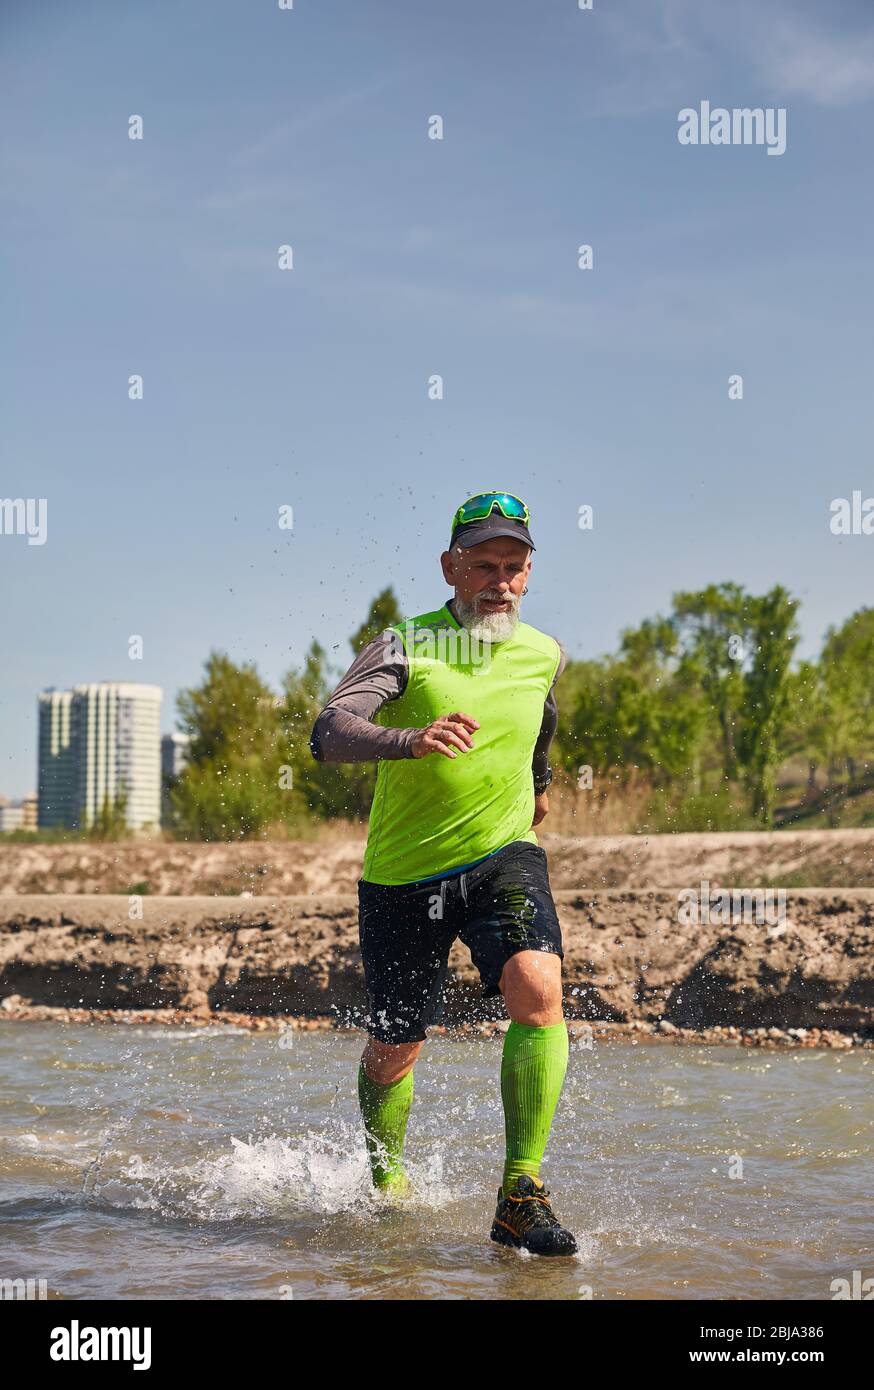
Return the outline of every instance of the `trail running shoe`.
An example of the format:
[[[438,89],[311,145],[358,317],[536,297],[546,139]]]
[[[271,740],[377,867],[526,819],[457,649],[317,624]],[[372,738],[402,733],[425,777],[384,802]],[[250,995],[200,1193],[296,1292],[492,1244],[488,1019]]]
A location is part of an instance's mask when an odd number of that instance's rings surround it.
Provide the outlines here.
[[[513,1190],[505,1196],[499,1187],[497,1206],[490,1237],[495,1242],[517,1248],[523,1248],[537,1255],[570,1255],[577,1252],[578,1246],[572,1233],[561,1226],[549,1202],[549,1191],[539,1179],[526,1175],[519,1178]]]

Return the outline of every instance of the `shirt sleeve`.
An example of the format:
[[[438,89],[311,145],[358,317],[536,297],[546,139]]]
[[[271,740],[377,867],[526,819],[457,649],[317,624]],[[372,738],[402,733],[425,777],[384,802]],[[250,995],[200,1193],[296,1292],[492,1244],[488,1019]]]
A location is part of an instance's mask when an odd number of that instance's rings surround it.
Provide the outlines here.
[[[363,648],[345,674],[316,720],[310,737],[310,748],[314,758],[321,762],[353,762],[412,757],[412,744],[419,730],[382,727],[372,722],[378,712],[387,701],[398,698],[406,688],[409,672],[408,658],[400,636],[391,629],[386,629]]]
[[[555,696],[555,684],[565,668],[567,661],[566,653],[561,643],[558,643],[560,652],[559,662],[551,685],[545,701],[541,727],[535,745],[532,761],[532,772],[535,785],[543,781],[547,774],[549,749],[556,731],[558,714]]]

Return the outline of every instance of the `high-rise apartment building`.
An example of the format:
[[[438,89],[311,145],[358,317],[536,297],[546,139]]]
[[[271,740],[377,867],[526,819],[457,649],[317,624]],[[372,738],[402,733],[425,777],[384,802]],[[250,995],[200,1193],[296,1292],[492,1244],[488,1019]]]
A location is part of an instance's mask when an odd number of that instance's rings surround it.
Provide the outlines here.
[[[190,741],[190,735],[178,732],[173,732],[162,736],[161,743],[161,753],[162,773],[165,779],[171,780],[179,777],[186,764]]]
[[[68,827],[73,825],[75,772],[71,742],[71,716],[72,692],[51,689],[38,694],[38,823],[40,828]]]
[[[170,797],[171,790],[186,765],[191,736],[178,732],[162,735],[161,744],[162,793],[162,824],[168,826],[172,823],[173,809]]]
[[[20,803],[12,803],[5,798],[0,798],[0,833],[8,833],[23,828],[23,810]]]
[[[161,803],[160,707],[162,696],[161,687],[128,682],[97,682],[76,686],[71,692],[44,692],[40,697],[40,825],[60,824],[82,829],[93,823],[103,811],[124,804],[126,825],[132,829],[160,825]],[[59,696],[69,699],[69,715],[66,721],[66,709]]]
[[[37,798],[35,794],[31,794],[17,802],[10,802],[7,798],[0,796],[0,833],[6,833],[17,830],[36,831],[38,827],[37,818]]]

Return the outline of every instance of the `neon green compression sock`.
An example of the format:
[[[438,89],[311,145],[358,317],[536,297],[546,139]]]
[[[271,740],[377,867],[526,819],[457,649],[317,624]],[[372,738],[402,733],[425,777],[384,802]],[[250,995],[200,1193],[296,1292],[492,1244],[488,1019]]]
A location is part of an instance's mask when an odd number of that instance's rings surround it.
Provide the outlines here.
[[[413,1069],[395,1083],[382,1084],[369,1079],[360,1063],[358,1075],[358,1093],[373,1181],[380,1188],[404,1184],[405,1176],[401,1161],[405,1134],[413,1095]]]
[[[539,1176],[540,1165],[549,1135],[556,1106],[563,1084],[568,1062],[569,1046],[566,1022],[542,1027],[529,1026],[512,1021],[505,1036],[501,1068],[501,1091],[505,1117],[506,1159],[503,1173],[502,1188],[505,1195],[521,1175]]]

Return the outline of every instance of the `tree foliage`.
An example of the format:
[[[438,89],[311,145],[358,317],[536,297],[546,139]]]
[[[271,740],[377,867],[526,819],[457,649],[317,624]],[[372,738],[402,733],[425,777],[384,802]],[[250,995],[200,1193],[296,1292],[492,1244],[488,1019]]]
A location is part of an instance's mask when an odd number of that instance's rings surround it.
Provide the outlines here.
[[[289,670],[283,678],[281,695],[276,697],[252,663],[237,666],[225,653],[210,653],[201,685],[181,692],[178,699],[179,727],[190,736],[188,763],[170,792],[177,832],[199,840],[253,838],[281,829],[294,834],[312,819],[359,818],[367,815],[376,778],[373,764],[321,764],[312,757],[309,740],[314,723],[340,673],[330,670],[324,648],[313,640],[300,670]],[[363,623],[349,640],[354,652],[401,615],[395,594],[388,588],[374,600]]]
[[[657,616],[623,633],[618,654],[595,661],[569,663],[561,682],[558,750],[567,771],[588,763],[602,777],[626,780],[642,771],[648,774],[664,819],[674,823],[739,824],[738,799],[744,797],[750,824],[772,824],[779,771],[787,757],[806,753],[826,758],[831,765],[874,742],[874,707],[865,671],[874,649],[874,617],[867,609],[827,639],[821,662],[791,666],[798,639],[797,602],[779,585],[762,595],[753,595],[731,582],[675,595],[668,617]]]
[[[596,659],[569,661],[558,686],[559,723],[551,761],[573,778],[587,765],[600,780],[651,788],[651,828],[711,829],[772,825],[782,769],[789,763],[800,764],[816,796],[818,770],[824,767],[831,787],[844,775],[849,785],[864,777],[874,746],[874,690],[869,676],[874,660],[874,609],[862,609],[826,635],[820,658],[793,664],[798,638],[797,601],[780,585],[759,596],[729,582],[675,595],[668,616],[658,615],[624,631],[615,654]],[[314,640],[300,668],[287,671],[277,696],[250,663],[236,665],[225,653],[210,653],[200,685],[179,694],[179,724],[191,737],[189,763],[171,792],[179,832],[198,838],[248,838],[279,832],[298,833],[308,823],[339,817],[361,821],[368,815],[375,779],[375,765],[319,763],[312,758],[309,741],[313,725],[343,670],[333,668],[323,647]],[[379,593],[348,642],[353,654],[402,614],[391,588]]]

